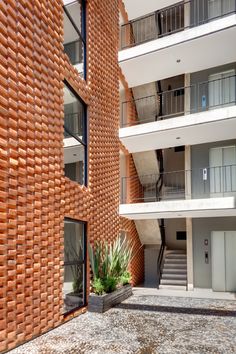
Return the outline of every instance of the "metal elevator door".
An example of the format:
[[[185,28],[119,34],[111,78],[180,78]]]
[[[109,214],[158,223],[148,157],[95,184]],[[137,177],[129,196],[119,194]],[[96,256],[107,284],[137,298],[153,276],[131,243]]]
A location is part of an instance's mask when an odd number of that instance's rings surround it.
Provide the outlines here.
[[[226,291],[230,292],[232,291],[236,291],[236,231],[213,231],[211,234],[211,243],[212,265],[212,289],[215,291]]]

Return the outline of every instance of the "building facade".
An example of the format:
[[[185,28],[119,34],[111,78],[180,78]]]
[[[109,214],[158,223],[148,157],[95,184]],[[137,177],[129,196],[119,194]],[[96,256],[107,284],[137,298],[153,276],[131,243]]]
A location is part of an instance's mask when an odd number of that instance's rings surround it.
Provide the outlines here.
[[[133,242],[133,256],[130,267],[133,286],[142,283],[155,287],[208,288],[218,291],[236,291],[235,277],[236,203],[236,145],[235,68],[236,49],[233,45],[236,32],[235,0],[195,0],[178,2],[171,0],[138,2],[131,0],[52,0],[48,1],[2,0],[0,4],[1,31],[0,40],[0,116],[1,120],[0,139],[1,188],[0,237],[0,351],[4,352],[71,319],[85,309],[90,288],[90,269],[87,250],[88,244],[103,240],[110,242],[120,234],[128,237]]]
[[[1,158],[1,198],[0,277],[1,281],[0,320],[0,351],[4,352],[60,324],[78,314],[78,310],[86,306],[89,289],[90,272],[87,251],[87,243],[102,240],[113,241],[119,233],[121,225],[134,241],[136,254],[142,257],[143,249],[132,222],[122,220],[119,215],[119,154],[120,144],[118,136],[119,120],[119,68],[117,59],[119,30],[119,0],[98,1],[94,0],[63,1],[53,0],[48,1],[2,0],[0,4],[1,30],[0,63],[0,74]],[[134,285],[142,278],[142,266],[135,270],[135,259],[132,263]]]
[[[161,288],[189,290],[208,289],[214,291],[229,292],[236,291],[235,262],[236,256],[236,112],[235,69],[236,49],[233,44],[236,33],[235,1],[231,0],[151,1],[140,1],[124,0],[120,18],[120,40],[119,63],[125,79],[120,86],[120,139],[127,153],[122,155],[120,215],[134,222],[145,252],[145,285]],[[132,174],[125,168],[126,160],[133,159],[135,169]],[[134,186],[130,192],[130,185]]]

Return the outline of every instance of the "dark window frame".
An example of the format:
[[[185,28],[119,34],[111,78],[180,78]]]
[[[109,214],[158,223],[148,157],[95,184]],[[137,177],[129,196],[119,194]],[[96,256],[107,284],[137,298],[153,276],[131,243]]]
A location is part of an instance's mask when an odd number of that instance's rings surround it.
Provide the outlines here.
[[[72,137],[76,140],[77,140],[79,144],[83,145],[84,149],[84,181],[83,185],[87,187],[88,179],[88,170],[87,172],[88,164],[88,154],[87,135],[87,105],[73,88],[69,83],[68,81],[64,80],[63,82],[67,89],[72,92],[72,93],[76,98],[82,104],[84,109],[83,126],[83,139],[81,139],[72,132],[63,124],[64,130]]]
[[[87,49],[86,42],[87,42],[86,25],[86,0],[76,0],[66,5],[63,5],[63,9],[64,13],[67,17],[71,23],[73,27],[77,33],[83,44],[83,76],[84,80],[86,80],[87,74],[87,67],[86,63],[87,61],[87,57],[86,53]],[[70,14],[67,8],[67,7],[76,2],[80,4],[81,4],[81,32],[78,28],[76,24]],[[76,42],[74,41],[70,42],[65,44],[70,44]],[[76,63],[72,63],[72,65],[78,64]]]
[[[87,306],[87,222],[84,221],[66,217],[64,219],[64,226],[66,221],[81,224],[83,225],[83,261],[79,262],[63,262],[63,270],[65,268],[64,267],[70,265],[79,264],[83,265],[83,304],[68,311],[64,312],[63,311],[63,316],[67,316],[72,313],[83,307]]]

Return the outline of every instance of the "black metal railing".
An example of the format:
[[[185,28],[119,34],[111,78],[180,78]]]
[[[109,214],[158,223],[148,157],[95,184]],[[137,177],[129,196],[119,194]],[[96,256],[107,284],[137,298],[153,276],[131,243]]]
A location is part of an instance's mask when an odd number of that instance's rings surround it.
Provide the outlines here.
[[[223,0],[218,8],[214,1],[206,0],[192,0],[185,2],[183,1],[159,10],[155,12],[130,21],[127,23],[121,26],[121,50],[130,47],[172,34],[188,28],[198,26],[205,23],[230,14],[235,13],[235,3],[230,0]]]
[[[219,166],[188,170],[173,171],[156,174],[138,176],[124,177],[122,179],[122,204],[131,203],[154,202],[162,200],[192,199],[228,196],[235,195],[236,191],[236,164],[231,165]],[[131,197],[127,195],[127,189],[125,187],[129,181],[129,186],[135,185],[135,196]],[[163,181],[162,188],[158,188],[157,182],[160,178],[160,174]]]
[[[186,114],[191,114],[224,107],[236,104],[236,75],[231,75],[212,80],[208,80],[187,86],[180,87],[170,90],[158,92],[154,95],[139,98],[123,102],[121,114],[122,114],[122,127],[152,122],[169,118],[180,116]]]
[[[64,44],[64,51],[68,56],[72,65],[82,64],[84,55],[83,52],[83,43],[80,37],[78,40],[67,43]]]
[[[157,263],[157,288],[159,288],[160,283],[162,274],[163,266],[163,261],[164,253],[166,245],[165,234],[165,230],[164,219],[161,219],[159,224],[161,237],[161,244],[158,256]]]
[[[77,112],[75,113],[69,113],[64,115],[64,128],[65,126],[64,132],[64,136],[65,138],[70,137],[73,135],[76,136],[83,136],[84,127],[83,126],[84,117],[83,116],[83,112]]]

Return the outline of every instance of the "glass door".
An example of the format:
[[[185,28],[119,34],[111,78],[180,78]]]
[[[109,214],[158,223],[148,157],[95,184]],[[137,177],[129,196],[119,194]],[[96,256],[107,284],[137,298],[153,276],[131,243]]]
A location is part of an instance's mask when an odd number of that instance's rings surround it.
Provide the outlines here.
[[[227,14],[233,13],[235,10],[235,0],[209,0],[208,3],[208,18],[211,19],[215,19],[219,17],[223,16]]]
[[[235,105],[235,71],[233,70],[215,74],[209,76],[209,109],[221,108],[226,106]]]
[[[222,147],[214,148],[210,149],[209,154],[210,179],[210,196],[213,197],[227,196],[231,196],[236,194],[236,146]]]

